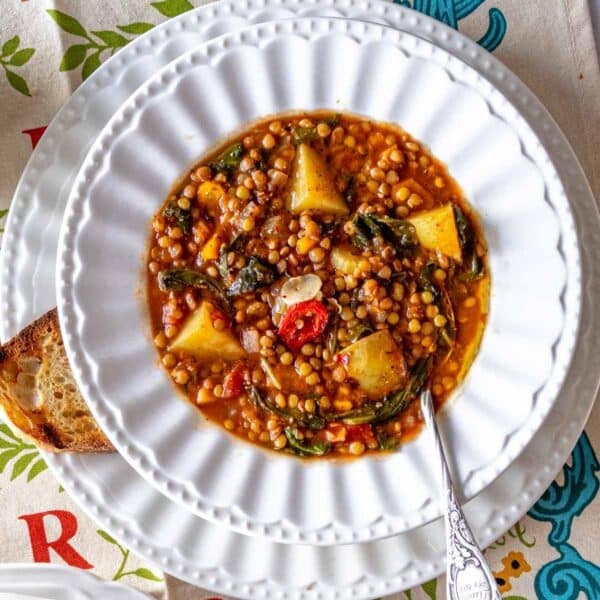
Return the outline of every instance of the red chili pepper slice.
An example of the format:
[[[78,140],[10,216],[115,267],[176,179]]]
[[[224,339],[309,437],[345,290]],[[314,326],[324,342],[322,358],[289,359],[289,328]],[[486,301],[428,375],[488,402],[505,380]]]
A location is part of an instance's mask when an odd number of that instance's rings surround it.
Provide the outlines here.
[[[287,347],[294,351],[298,351],[303,345],[319,336],[324,330],[327,324],[328,316],[327,310],[323,304],[316,300],[310,300],[295,304],[285,313],[281,320],[278,331],[280,336],[283,340]]]
[[[236,363],[226,376],[223,383],[223,392],[222,397],[228,399],[233,399],[239,397],[243,390],[244,378],[246,367],[241,363]]]

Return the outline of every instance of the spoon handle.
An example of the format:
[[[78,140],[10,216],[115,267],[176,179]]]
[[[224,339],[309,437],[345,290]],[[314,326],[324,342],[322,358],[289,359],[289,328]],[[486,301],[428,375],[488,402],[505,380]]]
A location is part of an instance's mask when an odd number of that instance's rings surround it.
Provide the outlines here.
[[[447,600],[501,600],[501,596],[497,588],[494,577],[471,531],[457,498],[447,464],[434,413],[431,392],[426,389],[421,396],[421,408],[427,427],[433,436],[439,464],[442,475],[443,489],[446,502],[445,516],[447,560],[446,585]]]

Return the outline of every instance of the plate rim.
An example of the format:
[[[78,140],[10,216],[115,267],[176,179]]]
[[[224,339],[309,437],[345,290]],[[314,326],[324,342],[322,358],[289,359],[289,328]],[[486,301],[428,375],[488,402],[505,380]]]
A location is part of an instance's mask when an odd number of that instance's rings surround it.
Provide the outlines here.
[[[100,408],[104,408],[101,395],[81,372],[79,361],[85,353],[79,344],[72,325],[77,321],[76,310],[72,301],[72,282],[65,283],[61,275],[71,271],[61,260],[68,254],[65,242],[73,228],[73,207],[77,194],[74,190],[70,198],[61,230],[57,268],[57,291],[59,311],[67,353],[74,366],[76,378],[94,413],[130,464],[151,483],[174,501],[184,504],[189,511],[243,533],[263,536],[279,542],[329,545],[372,540],[396,534],[421,525],[439,516],[441,509],[438,503],[427,503],[425,508],[401,517],[380,513],[374,521],[357,532],[350,523],[331,521],[315,530],[286,519],[263,522],[243,512],[239,506],[219,506],[193,488],[193,497],[184,484],[172,477],[154,461],[148,466],[145,446],[135,444],[127,435],[116,419],[102,414]],[[573,245],[570,264],[562,251],[562,258],[569,266],[569,278],[575,278],[569,288],[574,297],[572,304],[565,308],[565,318],[570,315],[567,308],[573,311],[572,331],[565,326],[555,345],[564,341],[566,356],[561,363],[554,362],[551,376],[543,385],[552,389],[541,410],[525,420],[519,429],[519,441],[512,453],[502,451],[489,467],[488,477],[476,489],[476,494],[502,473],[527,444],[554,403],[568,370],[579,325],[581,294],[581,267],[579,241],[575,234],[567,243]],[[297,33],[305,23],[309,31],[301,31],[307,35],[313,35],[316,24],[327,24],[329,32],[352,34],[357,35],[366,28],[388,30],[397,34],[391,27],[362,23],[352,31],[347,21],[339,32],[335,26],[341,20],[333,18],[294,18],[268,24],[263,24],[245,29],[260,36],[274,35],[286,27],[291,29],[285,33]],[[561,228],[563,246],[573,219],[566,194],[544,147],[542,157],[532,162],[541,171],[541,162],[548,162],[555,185],[559,186],[559,206],[549,203],[558,218],[561,208],[567,211],[567,225]],[[229,49],[243,43],[243,34],[230,33],[203,44],[176,60],[181,62],[193,54],[211,50],[215,46]],[[86,182],[86,164],[88,169],[107,132],[128,109],[120,107],[92,147],[72,189]],[[171,63],[150,78],[155,84],[160,80],[171,79],[177,68]],[[539,145],[537,135],[502,91],[496,90],[524,122]],[[551,186],[549,178],[544,176],[546,200]],[[430,46],[435,45],[417,36],[418,40]],[[141,97],[142,92],[137,92],[136,98]],[[145,88],[152,84],[147,80]],[[325,32],[318,30],[317,36]]]

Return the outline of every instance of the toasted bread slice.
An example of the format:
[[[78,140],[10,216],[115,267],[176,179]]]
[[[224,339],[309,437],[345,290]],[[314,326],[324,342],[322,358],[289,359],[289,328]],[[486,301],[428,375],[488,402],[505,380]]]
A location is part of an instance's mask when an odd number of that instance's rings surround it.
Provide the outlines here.
[[[99,427],[89,410],[75,383],[64,348],[59,325],[57,310],[53,309],[32,323],[0,348],[0,404],[9,420],[25,436],[44,449],[50,451],[104,452],[114,450],[113,446]]]

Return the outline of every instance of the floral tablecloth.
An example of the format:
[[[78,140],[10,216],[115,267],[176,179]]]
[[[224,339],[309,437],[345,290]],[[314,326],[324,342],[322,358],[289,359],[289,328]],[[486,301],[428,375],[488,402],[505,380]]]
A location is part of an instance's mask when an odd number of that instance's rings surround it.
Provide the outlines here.
[[[0,219],[4,219],[22,169],[53,115],[78,85],[112,54],[162,21],[201,4],[202,0],[1,0],[0,15]],[[587,0],[399,0],[400,4],[422,11],[468,34],[510,66],[546,104],[569,138],[585,168],[597,197],[600,198],[600,77]],[[569,461],[550,488],[530,511],[486,552],[505,600],[600,598],[600,420],[600,404],[595,410]],[[5,425],[0,425],[0,562],[30,561],[69,564],[150,592],[158,598],[207,598],[215,595],[181,583],[136,556],[85,515],[55,481],[36,449],[15,437]],[[443,577],[393,598],[444,599]]]

